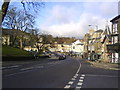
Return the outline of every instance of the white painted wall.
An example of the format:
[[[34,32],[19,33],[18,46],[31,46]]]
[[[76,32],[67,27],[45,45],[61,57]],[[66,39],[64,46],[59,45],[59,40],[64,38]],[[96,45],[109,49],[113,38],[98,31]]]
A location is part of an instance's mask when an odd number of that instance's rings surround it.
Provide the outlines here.
[[[71,51],[81,53],[83,53],[84,48],[84,44],[78,40],[76,42],[72,43],[71,47]]]

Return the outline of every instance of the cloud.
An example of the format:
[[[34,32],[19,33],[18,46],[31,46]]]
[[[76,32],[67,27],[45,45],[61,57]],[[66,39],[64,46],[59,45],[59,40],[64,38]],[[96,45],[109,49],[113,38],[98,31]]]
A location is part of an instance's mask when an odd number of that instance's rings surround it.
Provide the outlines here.
[[[85,13],[81,15],[78,22],[76,22],[64,24],[58,25],[60,24],[54,25],[53,25],[46,27],[43,26],[42,29],[46,32],[55,36],[65,36],[69,37],[67,36],[72,37],[83,38],[84,35],[87,31],[88,33],[89,27],[88,26],[89,24],[93,25],[93,28],[95,28],[94,24],[95,25],[99,25],[99,28],[103,28],[106,26],[104,26],[106,22],[105,19],[104,19],[100,17],[93,16],[92,14]]]
[[[100,8],[100,12],[101,11],[103,16],[109,16],[107,15],[112,16],[116,14],[114,13],[118,13],[118,3],[116,2],[109,2],[107,3],[102,3],[99,8]]]
[[[96,27],[97,25],[99,29],[105,29],[106,21],[112,18],[113,16],[117,14],[117,12],[115,4],[110,3],[97,3],[99,2],[91,3],[92,2],[88,3],[88,2],[83,4],[83,8],[82,8],[76,6],[72,7],[67,7],[64,5],[57,5],[53,6],[53,7],[49,12],[49,14],[46,20],[44,21],[47,22],[41,25],[41,31],[42,29],[44,33],[45,32],[51,34],[55,36],[61,36],[83,38],[85,33],[87,33],[88,32],[90,27],[87,25],[93,25],[93,28],[96,29],[95,25]],[[112,9],[114,12],[114,13],[111,11]],[[109,18],[110,16],[111,18]]]
[[[47,13],[50,15],[46,18],[49,18],[46,20],[47,24],[52,24],[55,23],[60,24],[67,23],[71,22],[76,19],[76,15],[78,15],[78,11],[76,11],[77,7],[71,7],[73,8],[70,7],[68,8],[64,6],[59,5],[55,5],[52,9],[53,10],[49,10]],[[51,22],[52,20],[52,23]]]
[[[91,13],[98,16],[103,16],[103,18],[105,18],[113,16],[118,13],[118,2],[87,2],[83,4],[84,6],[84,13],[87,13],[85,12],[90,13]]]

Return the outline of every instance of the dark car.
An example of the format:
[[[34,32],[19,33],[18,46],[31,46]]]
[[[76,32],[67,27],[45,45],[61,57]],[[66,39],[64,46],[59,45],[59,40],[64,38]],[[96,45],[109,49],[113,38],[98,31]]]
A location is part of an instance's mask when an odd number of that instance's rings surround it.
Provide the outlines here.
[[[63,60],[66,59],[66,56],[62,54],[63,55],[59,55],[59,60]]]

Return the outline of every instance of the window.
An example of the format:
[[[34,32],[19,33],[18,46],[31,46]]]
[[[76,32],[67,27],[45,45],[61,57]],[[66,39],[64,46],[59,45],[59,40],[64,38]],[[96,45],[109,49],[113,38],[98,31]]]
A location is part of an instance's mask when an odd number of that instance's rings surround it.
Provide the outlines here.
[[[113,33],[116,34],[118,33],[117,27],[117,23],[116,23],[114,24],[113,25]]]
[[[92,46],[92,50],[94,50],[94,46]]]
[[[118,36],[114,36],[114,43],[118,43]]]
[[[90,46],[88,46],[88,50],[90,50]]]
[[[114,44],[114,38],[112,36],[112,44]]]
[[[73,46],[73,49],[75,49],[75,46]]]

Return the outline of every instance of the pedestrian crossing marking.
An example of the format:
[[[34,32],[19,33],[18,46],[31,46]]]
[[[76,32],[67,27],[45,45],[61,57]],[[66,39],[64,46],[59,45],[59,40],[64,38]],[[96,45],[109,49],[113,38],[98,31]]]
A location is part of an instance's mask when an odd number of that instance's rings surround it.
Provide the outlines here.
[[[81,85],[83,84],[79,82],[77,85]]]
[[[73,84],[73,82],[71,81],[69,82],[67,83],[69,84]]]
[[[70,88],[70,85],[67,85],[63,88]]]
[[[84,79],[84,77],[80,77],[80,79]]]

